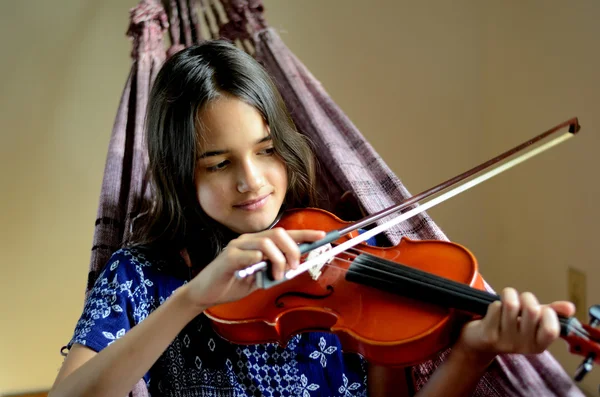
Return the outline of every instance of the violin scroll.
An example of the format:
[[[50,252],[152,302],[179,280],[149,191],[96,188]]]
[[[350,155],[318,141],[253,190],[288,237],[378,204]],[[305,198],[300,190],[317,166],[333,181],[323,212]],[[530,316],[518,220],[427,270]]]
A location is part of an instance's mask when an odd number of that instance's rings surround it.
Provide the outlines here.
[[[584,360],[577,369],[575,373],[574,380],[578,382],[582,380],[586,374],[590,372],[595,362],[600,364],[600,329],[597,328],[600,323],[600,305],[595,305],[589,308],[589,314],[590,318],[589,325],[581,324],[574,318],[569,319],[568,322],[562,322],[562,335],[569,345],[571,353],[583,356]]]

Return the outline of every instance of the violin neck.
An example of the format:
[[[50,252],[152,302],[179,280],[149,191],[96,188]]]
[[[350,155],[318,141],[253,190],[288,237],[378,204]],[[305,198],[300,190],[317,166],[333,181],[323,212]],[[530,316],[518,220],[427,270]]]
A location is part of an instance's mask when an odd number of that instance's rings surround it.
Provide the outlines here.
[[[476,289],[468,285],[451,280],[417,269],[368,254],[361,254],[353,260],[346,274],[346,280],[384,290],[405,297],[412,298],[444,307],[456,309],[472,314],[484,316],[490,303],[500,299],[498,295]],[[591,368],[594,361],[600,364],[600,348],[598,344],[600,337],[600,331],[590,326],[584,326],[574,317],[567,317],[558,315],[561,331],[561,336],[569,344],[571,352],[586,358],[579,368],[575,379],[579,381]],[[600,313],[600,308],[596,310]]]

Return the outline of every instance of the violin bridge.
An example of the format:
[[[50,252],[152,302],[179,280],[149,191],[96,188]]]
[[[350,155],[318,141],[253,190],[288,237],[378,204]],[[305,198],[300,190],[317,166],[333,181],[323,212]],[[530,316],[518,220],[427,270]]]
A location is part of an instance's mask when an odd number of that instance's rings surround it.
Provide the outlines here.
[[[322,268],[326,265],[333,261],[333,258],[329,258],[321,261],[317,261],[315,265],[311,267],[307,270],[313,280],[317,280],[322,273]],[[309,252],[305,260],[308,261],[316,258],[332,248],[331,244],[326,244]]]

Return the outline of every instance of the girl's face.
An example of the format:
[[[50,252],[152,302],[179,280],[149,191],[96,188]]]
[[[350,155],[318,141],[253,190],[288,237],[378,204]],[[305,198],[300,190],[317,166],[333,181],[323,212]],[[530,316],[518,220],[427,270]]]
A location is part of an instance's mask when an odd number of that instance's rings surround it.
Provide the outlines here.
[[[198,201],[204,212],[213,219],[237,233],[257,232],[265,229],[273,223],[282,205],[286,194],[288,181],[285,164],[274,152],[269,130],[261,115],[255,108],[232,96],[223,96],[205,106],[199,115],[201,122],[200,154],[195,171],[195,183]]]

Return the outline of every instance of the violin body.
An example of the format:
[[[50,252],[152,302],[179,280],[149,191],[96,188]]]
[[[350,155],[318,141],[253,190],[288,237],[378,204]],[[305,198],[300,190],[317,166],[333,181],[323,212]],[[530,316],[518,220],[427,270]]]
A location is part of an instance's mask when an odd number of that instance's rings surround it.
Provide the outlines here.
[[[451,345],[464,319],[457,311],[350,281],[345,278],[355,255],[345,252],[336,256],[332,262],[322,268],[320,277],[315,280],[306,272],[294,278],[267,289],[260,289],[238,301],[211,307],[204,312],[212,321],[215,331],[226,340],[238,344],[257,344],[275,342],[285,346],[291,337],[302,332],[321,331],[335,333],[340,339],[344,351],[359,353],[371,363],[388,366],[405,366],[420,363]],[[354,247],[361,251],[479,289],[484,291],[484,283],[479,273],[475,257],[463,246],[451,242],[432,240],[419,241],[404,238],[394,247],[375,247],[362,243]],[[348,223],[325,211],[317,209],[301,209],[286,212],[276,226],[286,229],[314,229],[327,231],[340,229]],[[358,233],[353,231],[350,236],[344,236],[335,243],[340,243]]]

